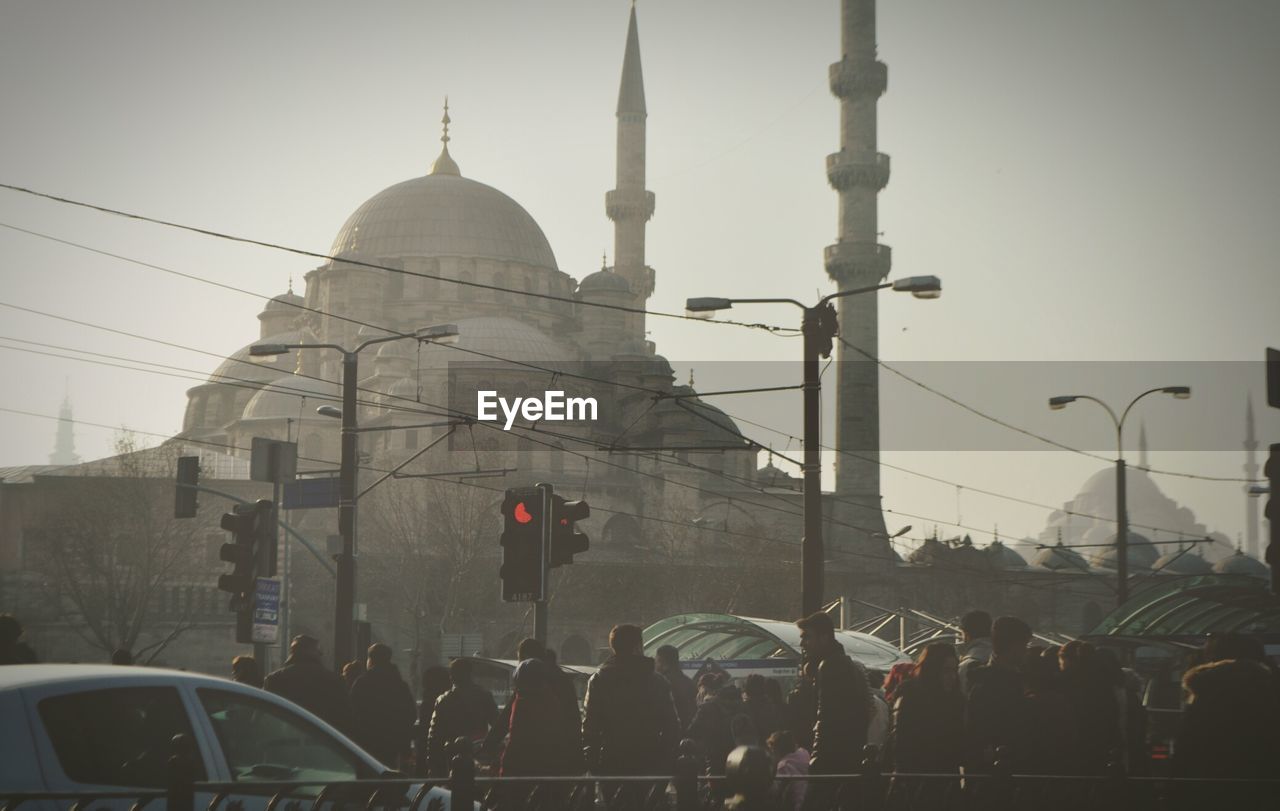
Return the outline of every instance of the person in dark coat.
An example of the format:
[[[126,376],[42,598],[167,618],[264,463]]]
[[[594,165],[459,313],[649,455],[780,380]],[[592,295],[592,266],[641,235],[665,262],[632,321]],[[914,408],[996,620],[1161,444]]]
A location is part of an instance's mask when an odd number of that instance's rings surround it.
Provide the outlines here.
[[[447,777],[449,772],[449,757],[445,748],[459,737],[467,737],[477,744],[484,739],[496,722],[498,713],[493,697],[490,692],[472,682],[472,663],[466,659],[455,659],[448,665],[452,688],[436,700],[427,740],[429,773],[434,777]]]
[[[1027,728],[1030,733],[1026,740],[1027,749],[1021,759],[1026,771],[1037,774],[1070,774],[1076,770],[1075,759],[1079,750],[1080,725],[1067,696],[1058,660],[1058,648],[1051,647],[1039,652],[1030,648],[1022,670]]]
[[[665,678],[671,690],[681,730],[686,730],[693,719],[697,706],[697,688],[692,679],[684,674],[679,661],[677,649],[669,644],[657,648],[655,659],[655,667],[658,673]]]
[[[414,775],[419,776],[428,776],[428,751],[427,740],[432,716],[437,699],[449,690],[451,685],[448,668],[436,665],[426,668],[421,674],[421,699],[418,704],[413,743],[415,752]]]
[[[514,698],[514,692],[512,692],[507,702],[499,711],[495,720],[480,747],[483,758],[495,764],[499,762],[503,750],[506,744],[512,707],[511,703]],[[546,659],[546,649],[542,642],[533,637],[521,639],[516,648],[516,658],[518,663],[533,659]]]
[[[802,652],[814,671],[814,692],[816,711],[813,729],[810,768],[810,774],[846,774],[858,771],[866,742],[871,709],[870,693],[865,670],[850,659],[835,637],[833,622],[828,614],[817,612],[797,622]],[[836,782],[816,782],[806,794],[805,805],[809,808],[826,808],[831,806],[840,787]]]
[[[954,645],[943,643],[931,643],[922,652],[914,677],[901,684],[894,709],[890,756],[895,771],[914,773],[956,773],[964,760],[964,698],[959,690],[958,659]]]
[[[1090,643],[1076,639],[1062,646],[1059,652],[1059,660],[1064,690],[1078,725],[1079,739],[1072,761],[1073,772],[1081,774],[1103,774],[1120,744],[1120,707],[1114,685],[1104,672],[1102,662],[1098,660],[1096,648]]]
[[[752,674],[747,676],[744,684],[742,709],[751,719],[755,730],[761,742],[766,741],[772,733],[786,727],[783,707],[773,699],[769,685],[770,679],[760,674]]]
[[[610,631],[609,643],[612,654],[590,679],[586,693],[582,734],[585,762],[591,773],[598,775],[655,775],[671,773],[679,737],[679,723],[669,685],[656,671],[653,660],[642,654],[642,630],[634,625],[617,625]]]
[[[721,687],[714,698],[703,703],[699,706],[685,733],[687,737],[697,742],[705,759],[708,773],[714,776],[724,776],[726,769],[726,761],[729,754],[736,746],[732,732],[732,722],[739,714],[745,714],[745,709],[737,688],[732,686]]]
[[[579,731],[562,706],[563,696],[557,685],[556,669],[544,660],[535,658],[523,661],[516,668],[512,677],[514,687],[507,739],[501,758],[501,776],[575,775],[582,756],[578,747]],[[576,709],[572,717],[577,718]]]
[[[269,674],[264,683],[264,689],[291,701],[309,711],[344,733],[350,733],[350,710],[347,687],[339,675],[323,666],[319,641],[308,635],[294,636],[290,646],[290,653],[283,667]]]
[[[1022,672],[1032,631],[1024,621],[1014,617],[998,617],[992,625],[992,658],[988,665],[975,667],[970,673],[970,688],[966,703],[965,718],[967,745],[967,767],[979,772],[989,771],[999,746],[1008,746],[1014,756],[1024,755],[1029,750],[1024,677]],[[1015,771],[1026,771],[1016,763],[1011,764]]]
[[[7,614],[0,614],[0,665],[23,664],[33,664],[38,662],[38,658],[33,649],[22,640],[24,630],[21,624],[14,616]]]
[[[568,760],[564,774],[581,774],[584,770],[582,759],[581,726],[582,720],[577,689],[571,676],[558,665],[557,656],[553,648],[547,647],[542,658],[550,666],[549,673],[551,687],[557,698],[557,705],[563,720],[562,728],[568,737],[572,754]]]
[[[355,739],[365,750],[393,769],[400,768],[402,758],[407,758],[416,708],[411,690],[392,661],[392,648],[379,642],[368,649],[366,671],[355,682],[350,692]]]

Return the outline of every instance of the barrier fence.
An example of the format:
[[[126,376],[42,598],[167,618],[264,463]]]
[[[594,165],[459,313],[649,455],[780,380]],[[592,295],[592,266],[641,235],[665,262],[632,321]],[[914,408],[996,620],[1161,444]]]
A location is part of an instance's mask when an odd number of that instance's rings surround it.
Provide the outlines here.
[[[276,781],[197,782],[190,778],[194,771],[179,753],[169,759],[169,784],[164,788],[71,792],[13,792],[0,786],[0,811],[162,811],[322,811],[442,811],[471,808],[487,811],[794,811],[1044,811],[1176,811],[1227,808],[1237,811],[1275,808],[1280,802],[1280,779],[1177,778],[1133,776],[1118,767],[1103,775],[1017,775],[996,763],[990,772],[928,774],[880,772],[876,749],[870,746],[859,773],[775,777],[772,758],[759,748],[740,747],[729,756],[725,776],[702,775],[702,761],[684,750],[672,775],[495,777],[479,776],[468,746],[453,757],[449,778],[434,779],[395,777],[334,782]]]

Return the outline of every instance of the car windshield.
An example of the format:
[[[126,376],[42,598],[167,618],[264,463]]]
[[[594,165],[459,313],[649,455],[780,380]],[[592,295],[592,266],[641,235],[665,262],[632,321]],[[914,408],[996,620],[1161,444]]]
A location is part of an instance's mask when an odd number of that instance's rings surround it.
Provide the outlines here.
[[[212,723],[233,781],[323,783],[357,779],[364,770],[357,757],[329,734],[304,718],[270,702],[230,691],[202,688],[197,691],[204,709]],[[307,792],[314,793],[317,787]]]

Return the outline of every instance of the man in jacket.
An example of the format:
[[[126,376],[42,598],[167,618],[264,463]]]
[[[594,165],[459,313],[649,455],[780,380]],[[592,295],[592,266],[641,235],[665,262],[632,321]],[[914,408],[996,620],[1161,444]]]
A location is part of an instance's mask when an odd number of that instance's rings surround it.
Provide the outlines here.
[[[814,696],[816,700],[816,719],[814,724],[810,774],[850,774],[858,771],[866,742],[871,706],[869,688],[865,671],[850,659],[835,637],[832,619],[824,612],[817,612],[795,623],[799,629],[802,653],[814,672]],[[818,782],[806,794],[805,807],[824,808],[832,806],[839,786],[830,782]]]
[[[497,719],[497,708],[490,692],[472,682],[472,663],[466,659],[455,659],[448,665],[452,688],[437,699],[427,738],[429,772],[431,777],[447,777],[449,772],[447,746],[459,737],[469,738],[478,745],[485,737]]]
[[[962,635],[961,644],[956,648],[959,659],[958,671],[961,694],[967,696],[970,685],[969,677],[974,669],[988,664],[992,656],[991,635],[992,619],[986,611],[975,610],[967,613],[961,617],[960,624]]]
[[[283,667],[268,675],[264,683],[264,689],[289,700],[309,711],[344,733],[350,733],[350,710],[347,690],[342,678],[323,665],[319,640],[307,635],[298,635],[293,638],[290,645],[290,653]]]
[[[683,673],[676,648],[670,645],[663,645],[657,649],[655,659],[655,669],[669,684],[681,729],[686,730],[692,721],[697,707],[696,695],[697,689],[692,679]]]
[[[392,662],[392,648],[379,642],[368,649],[366,670],[356,681],[351,689],[350,697],[353,713],[353,729],[358,743],[385,764],[393,768],[399,768],[401,757],[408,753],[416,707],[411,691]]]
[[[988,665],[975,667],[970,674],[970,683],[965,712],[965,724],[969,747],[968,768],[977,771],[987,771],[995,761],[998,747],[1007,746],[1011,757],[1025,757],[1032,748],[1028,726],[1029,717],[1023,670],[1032,633],[1031,627],[1017,617],[998,617],[992,625],[992,658]],[[1016,761],[1010,765],[1016,770],[1026,765]],[[1042,730],[1038,734],[1050,734]]]
[[[655,670],[653,660],[642,655],[642,630],[634,625],[617,625],[610,631],[609,643],[612,654],[589,681],[586,695],[582,735],[586,765],[596,775],[648,775],[671,774],[679,735],[679,724],[668,684]]]

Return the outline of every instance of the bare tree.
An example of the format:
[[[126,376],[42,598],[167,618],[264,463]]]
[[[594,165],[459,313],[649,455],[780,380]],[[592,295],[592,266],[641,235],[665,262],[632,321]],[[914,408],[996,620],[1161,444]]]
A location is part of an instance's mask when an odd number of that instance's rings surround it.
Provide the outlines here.
[[[382,602],[384,611],[395,617],[396,624],[407,629],[418,648],[430,627],[440,634],[474,630],[480,618],[488,618],[496,601],[497,543],[500,530],[496,496],[487,491],[446,482],[426,480],[398,480],[380,485],[363,511],[362,578],[372,602]]]
[[[78,470],[77,474],[49,479],[42,520],[33,545],[33,563],[44,579],[44,594],[53,614],[91,646],[106,652],[129,649],[139,662],[150,662],[192,625],[193,604],[189,598],[176,612],[161,606],[175,586],[194,585],[203,556],[194,521],[179,522],[172,517],[173,468],[176,452],[166,448],[138,450],[133,438],[126,433],[116,441],[117,456]]]

